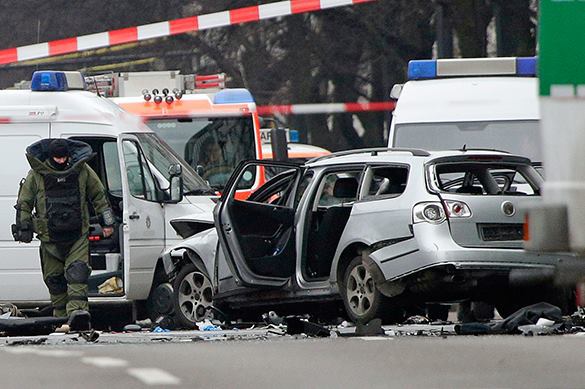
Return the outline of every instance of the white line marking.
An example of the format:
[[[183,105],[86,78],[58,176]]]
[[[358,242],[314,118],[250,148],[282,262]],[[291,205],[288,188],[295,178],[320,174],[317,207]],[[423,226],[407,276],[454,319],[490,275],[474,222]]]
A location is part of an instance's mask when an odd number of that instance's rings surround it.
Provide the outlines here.
[[[83,353],[78,351],[66,350],[37,350],[33,353],[40,356],[55,357],[61,358],[74,357],[79,357],[83,355]]]
[[[375,336],[377,337],[356,337],[352,339],[357,339],[367,341],[384,341],[391,340],[394,338],[386,337],[379,337]]]
[[[32,348],[28,347],[18,347],[7,346],[0,349],[12,354],[22,354],[33,353],[36,351]]]
[[[128,361],[122,359],[107,357],[86,357],[81,359],[83,363],[91,365],[102,368],[106,368],[125,367],[129,365]]]
[[[156,368],[132,368],[127,370],[128,374],[136,378],[146,385],[180,385],[180,379],[163,370]]]
[[[61,349],[49,350],[38,349],[30,347],[3,347],[2,350],[12,354],[34,354],[40,356],[56,357],[60,358],[73,357],[79,357],[83,355],[81,351],[65,350]]]

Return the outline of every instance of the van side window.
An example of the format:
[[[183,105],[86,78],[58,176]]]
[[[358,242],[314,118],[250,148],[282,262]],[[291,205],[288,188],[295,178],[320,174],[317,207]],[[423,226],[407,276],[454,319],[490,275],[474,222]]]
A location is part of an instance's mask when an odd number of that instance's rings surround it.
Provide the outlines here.
[[[106,173],[107,187],[110,193],[115,196],[122,197],[122,187],[121,174],[117,143],[114,141],[103,143],[103,156]]]
[[[378,167],[372,168],[370,181],[363,184],[368,188],[364,198],[368,199],[383,197],[396,197],[403,193],[406,187],[408,175],[408,169],[405,167]]]
[[[132,196],[151,201],[156,201],[156,186],[148,165],[137,143],[133,141],[124,140],[123,145],[123,149],[129,188]]]

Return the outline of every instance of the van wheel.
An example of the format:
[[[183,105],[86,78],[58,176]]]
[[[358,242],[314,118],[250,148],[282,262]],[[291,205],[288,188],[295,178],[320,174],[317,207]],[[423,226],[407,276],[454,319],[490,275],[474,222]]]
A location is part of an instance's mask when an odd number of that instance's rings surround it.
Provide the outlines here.
[[[189,263],[184,265],[176,277],[173,284],[174,294],[174,308],[176,321],[179,327],[190,328],[195,327],[196,323],[204,320],[208,309],[212,304],[213,300],[213,290],[209,277],[192,263]]]
[[[383,320],[391,318],[392,308],[389,299],[378,291],[371,274],[363,264],[361,256],[356,256],[349,264],[344,274],[343,281],[340,290],[346,312],[351,321],[358,323],[366,323],[375,318],[379,318]]]

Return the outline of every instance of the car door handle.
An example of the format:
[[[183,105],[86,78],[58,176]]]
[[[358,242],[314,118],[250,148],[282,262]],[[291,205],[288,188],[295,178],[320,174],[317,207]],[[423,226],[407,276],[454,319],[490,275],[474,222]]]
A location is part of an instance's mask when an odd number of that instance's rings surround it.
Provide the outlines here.
[[[133,220],[137,220],[141,217],[140,216],[137,212],[133,212],[129,217],[129,219]]]

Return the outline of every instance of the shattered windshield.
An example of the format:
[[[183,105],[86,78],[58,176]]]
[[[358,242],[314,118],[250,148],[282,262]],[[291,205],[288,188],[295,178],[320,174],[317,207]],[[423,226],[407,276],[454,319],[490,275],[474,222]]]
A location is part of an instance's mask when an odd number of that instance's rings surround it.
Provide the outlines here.
[[[395,147],[418,148],[429,150],[437,150],[460,149],[465,145],[466,149],[478,148],[495,149],[505,151],[530,158],[533,163],[542,162],[542,152],[540,144],[540,134],[538,121],[534,120],[521,121],[477,122],[397,124],[393,143]]]
[[[150,120],[147,124],[156,132],[180,155],[214,188],[222,190],[238,163],[243,160],[256,158],[253,121],[251,116],[243,117],[201,118],[157,119]]]

